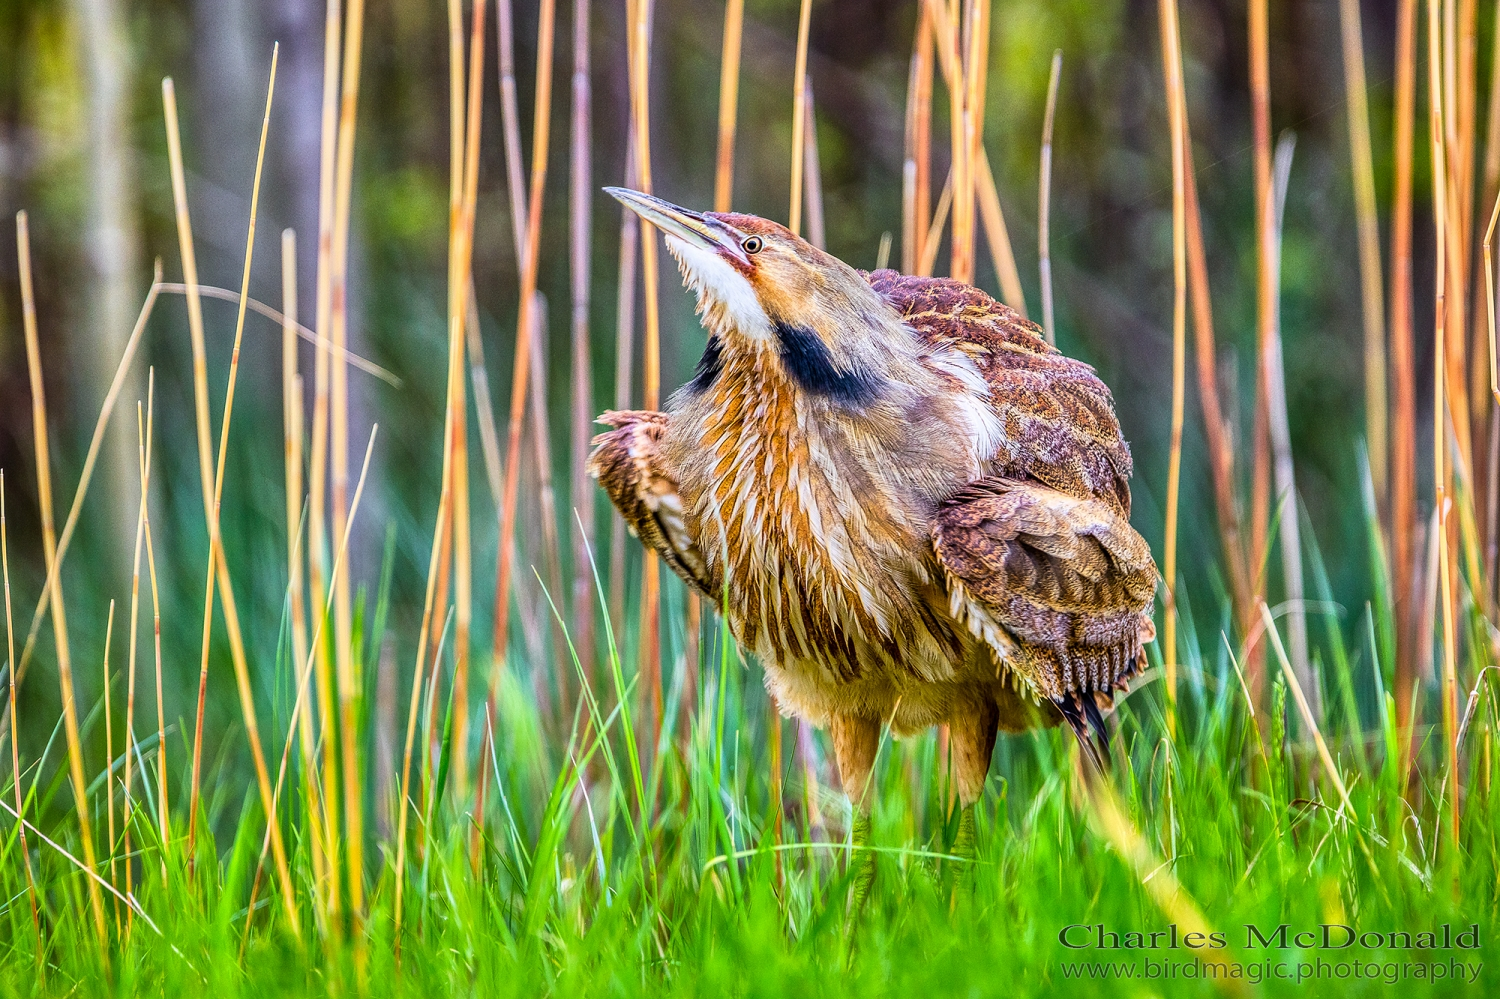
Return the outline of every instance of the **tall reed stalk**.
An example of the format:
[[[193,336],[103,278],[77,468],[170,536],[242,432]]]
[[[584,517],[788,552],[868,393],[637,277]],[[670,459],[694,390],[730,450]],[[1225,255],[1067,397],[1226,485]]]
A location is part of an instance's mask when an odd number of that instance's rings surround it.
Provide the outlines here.
[[[649,195],[653,190],[650,133],[650,44],[655,0],[627,0],[630,95],[638,189]],[[643,554],[643,574],[640,609],[641,621],[638,644],[638,666],[644,681],[645,715],[652,753],[660,741],[663,716],[660,650],[660,564],[653,552]],[[658,249],[654,227],[643,220],[640,224],[640,257],[643,281],[644,331],[643,353],[642,406],[649,411],[660,408],[660,342]]]
[[[472,277],[473,233],[476,212],[480,132],[483,107],[484,36],[486,4],[480,0],[473,5],[468,60],[467,97],[464,88],[464,49],[458,0],[451,0],[449,7],[450,39],[450,212],[448,302],[449,344],[445,419],[453,423],[449,447],[444,451],[444,476],[452,476],[452,551],[454,575],[455,621],[453,692],[454,705],[453,756],[455,794],[460,801],[467,797],[469,782],[468,682],[472,617],[472,557],[467,432],[467,397],[464,366]]]
[[[113,709],[112,700],[110,663],[116,602],[111,598],[108,611],[101,669],[105,737],[105,759],[108,767],[112,767],[114,755]],[[109,867],[109,882],[118,896],[118,858],[116,854],[117,832],[114,794],[108,769],[104,783],[107,839],[106,844]],[[118,900],[113,903],[117,935],[123,932]]]
[[[727,0],[721,56],[717,147],[714,198],[714,212],[728,212],[732,204],[735,144],[744,13],[744,0]]]
[[[1062,49],[1053,52],[1045,109],[1039,169],[1039,203],[1038,244],[1044,332],[1048,343],[1055,347],[1056,340],[1050,246],[1050,216],[1053,132],[1057,97],[1062,65]]]
[[[307,565],[309,606],[320,609],[326,605],[325,555],[327,532],[331,375],[333,365],[332,326],[334,283],[334,252],[341,57],[344,33],[342,0],[328,0],[325,19],[324,57],[320,119],[319,204],[314,326],[316,334],[312,420],[309,444]],[[324,854],[328,861],[326,883],[318,894],[331,926],[340,927],[338,915],[343,909],[342,823],[340,808],[339,742],[335,737],[336,690],[328,642],[313,645],[317,667],[314,675],[322,749],[321,770],[318,781],[323,808]]]
[[[1166,519],[1163,568],[1166,591],[1162,653],[1166,671],[1167,724],[1169,737],[1176,737],[1177,639],[1177,540],[1184,413],[1187,303],[1187,261],[1186,210],[1187,187],[1186,144],[1186,106],[1182,70],[1177,4],[1174,0],[1159,0],[1159,18],[1171,137],[1173,188],[1173,270],[1174,280],[1171,431],[1166,502]]]
[[[1384,498],[1389,490],[1387,428],[1389,423],[1382,269],[1379,248],[1379,236],[1359,0],[1340,0],[1340,22],[1345,75],[1347,111],[1358,235],[1361,282],[1361,297],[1365,339],[1365,382],[1366,442],[1370,459],[1371,476],[1378,497]]]
[[[811,0],[801,0],[800,7],[794,73],[794,98],[792,112],[792,135],[789,228],[794,235],[800,235],[803,206],[804,162],[804,145],[806,141],[807,111],[807,68],[811,5]]]
[[[329,407],[330,431],[330,495],[332,531],[341,538],[348,522],[349,405],[348,384],[348,280],[354,156],[364,28],[364,0],[349,0],[342,35],[343,47],[335,172],[330,272],[331,288],[329,325],[332,350]],[[363,947],[364,873],[363,794],[356,701],[361,686],[353,656],[351,587],[347,573],[335,583],[334,618],[334,654],[344,815],[343,839],[346,855],[346,885],[357,957],[362,962]]]
[[[23,313],[23,327],[32,400],[33,437],[44,552],[49,578],[47,589],[54,632],[56,656],[68,753],[68,769],[72,784],[84,862],[90,872],[96,870],[95,845],[88,801],[65,608],[60,579],[53,569],[57,559],[57,544],[54,520],[47,407],[42,372],[32,277],[28,215],[24,210],[17,213],[17,250]],[[95,879],[88,879],[89,898],[100,949],[100,960],[108,965],[106,925],[102,897]]]
[[[1393,143],[1394,172],[1390,245],[1390,357],[1394,398],[1390,469],[1391,481],[1389,535],[1393,566],[1393,612],[1398,640],[1393,677],[1397,727],[1409,752],[1414,730],[1413,692],[1415,688],[1421,614],[1418,587],[1417,554],[1413,540],[1417,533],[1416,488],[1416,392],[1412,284],[1412,213],[1416,59],[1417,0],[1398,0]]]
[[[629,208],[621,205],[616,310],[614,408],[621,411],[631,408],[635,345],[635,316],[638,256],[640,244],[640,217]],[[616,631],[623,634],[625,629],[626,553],[628,529],[618,512],[611,512],[612,529],[609,554],[608,615]],[[639,183],[635,157],[635,127],[632,119],[627,129],[623,185],[634,190]]]
[[[589,0],[573,0],[572,94],[570,152],[570,240],[572,448],[570,453],[572,558],[571,634],[574,651],[586,671],[591,673],[595,662],[593,576],[588,554],[595,546],[595,489],[586,471],[594,414],[590,327],[592,212],[592,102],[590,78],[590,27],[591,5]],[[557,650],[560,680],[569,673],[562,648]]]
[[[1267,0],[1250,0],[1248,8],[1254,162],[1256,257],[1256,319],[1255,390],[1251,442],[1252,446],[1249,561],[1253,595],[1258,601],[1264,593],[1264,568],[1268,542],[1271,467],[1268,406],[1269,354],[1273,340],[1276,309],[1274,297],[1274,267],[1268,7]],[[1247,647],[1245,661],[1247,680],[1253,700],[1261,704],[1264,684],[1264,652],[1252,638]]]
[[[297,318],[298,314],[296,235],[290,228],[282,232],[282,375],[284,484],[287,533],[288,608],[293,661],[299,663],[307,658],[309,650],[303,576],[302,530],[304,502],[303,475],[303,381],[298,372]],[[310,714],[303,711],[297,731],[308,801],[309,852],[316,881],[327,880],[326,842],[317,785],[316,738]]]
[[[189,862],[195,859],[193,837],[200,785],[204,697],[206,692],[216,579],[220,593],[231,593],[221,534],[220,515],[228,450],[258,216],[260,185],[279,55],[279,45],[273,51],[253,184],[239,304],[220,433],[210,521],[208,566],[205,587],[203,636],[201,645],[199,699],[195,727],[188,846]],[[230,633],[233,664],[242,717],[268,825],[271,848],[284,909],[294,934],[301,927],[289,865],[279,827],[275,821],[272,790],[261,744],[245,651],[236,616],[229,612],[227,595],[225,601],[226,630]]]
[[[1449,842],[1456,856],[1458,848],[1459,776],[1457,748],[1456,633],[1454,618],[1454,588],[1448,539],[1450,523],[1450,467],[1445,459],[1450,434],[1447,367],[1444,363],[1434,363],[1434,430],[1433,453],[1435,537],[1441,621],[1441,687],[1442,721],[1447,766],[1444,781],[1444,795],[1449,813]],[[1448,358],[1449,289],[1448,285],[1450,205],[1447,114],[1449,107],[1444,101],[1440,0],[1428,0],[1428,48],[1429,146],[1432,166],[1435,243],[1435,289],[1434,358]]]
[[[908,87],[906,150],[906,162],[903,169],[904,201],[907,205],[903,220],[902,265],[903,274],[919,274],[918,267],[926,252],[926,238],[931,218],[931,118],[935,45],[932,21],[924,5],[919,13]]]

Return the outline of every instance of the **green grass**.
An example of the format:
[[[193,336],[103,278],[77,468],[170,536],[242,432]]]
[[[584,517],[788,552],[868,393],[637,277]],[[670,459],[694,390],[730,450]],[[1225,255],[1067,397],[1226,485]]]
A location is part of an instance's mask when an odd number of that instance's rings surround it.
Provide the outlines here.
[[[1397,974],[1403,995],[1495,994],[1497,871],[1494,726],[1488,697],[1466,739],[1471,760],[1458,853],[1443,843],[1436,746],[1404,801],[1390,731],[1368,640],[1344,647],[1344,633],[1374,636],[1364,616],[1331,625],[1321,653],[1329,702],[1371,704],[1362,744],[1344,722],[1330,734],[1355,810],[1341,815],[1304,732],[1280,715],[1258,718],[1271,750],[1262,758],[1228,654],[1194,648],[1182,689],[1182,725],[1175,745],[1165,740],[1159,682],[1137,690],[1117,713],[1115,788],[1154,856],[1148,870],[1098,830],[1075,772],[1069,737],[1055,731],[1003,739],[979,818],[980,857],[973,895],[953,894],[941,766],[933,736],[882,743],[874,829],[880,873],[866,911],[852,919],[843,864],[848,809],[827,772],[815,792],[820,822],[809,829],[800,768],[789,750],[784,841],[773,843],[765,744],[767,714],[757,675],[709,628],[700,697],[645,761],[630,737],[633,669],[612,656],[584,701],[568,742],[553,738],[516,672],[504,680],[482,872],[470,869],[467,805],[444,793],[445,751],[413,819],[399,965],[393,935],[394,849],[385,788],[368,805],[379,821],[369,865],[370,907],[361,924],[318,925],[302,800],[284,818],[304,930],[293,938],[266,872],[250,926],[247,906],[265,829],[255,788],[207,782],[208,830],[191,873],[182,856],[186,817],[178,813],[163,884],[161,844],[152,836],[152,800],[138,797],[133,827],[138,915],[123,934],[124,906],[113,906],[106,963],[93,930],[82,873],[52,846],[29,837],[42,908],[45,970],[40,971],[14,822],[0,864],[0,990],[15,995],[691,995],[1214,994],[1189,949],[1108,950],[1064,947],[1058,936],[1069,924],[1104,925],[1107,932],[1171,933],[1150,881],[1174,875],[1247,978],[1300,973],[1378,972],[1380,980],[1266,981],[1263,994],[1390,994]],[[1384,934],[1479,926],[1478,949],[1402,950],[1383,945],[1299,950],[1290,935],[1329,923]],[[26,774],[45,833],[78,852],[56,738]],[[1120,961],[1142,980],[1091,981],[1085,966]],[[1472,985],[1432,977],[1456,961],[1484,965]],[[1247,923],[1266,936],[1287,923],[1288,948],[1247,946]],[[173,792],[186,785],[184,747],[172,744]],[[102,830],[108,785],[95,777],[90,798]],[[155,741],[139,744],[147,775],[155,775]],[[680,684],[670,692],[668,718],[679,718]],[[1278,683],[1271,700],[1284,713],[1290,701]],[[1099,931],[1072,929],[1070,944]]]

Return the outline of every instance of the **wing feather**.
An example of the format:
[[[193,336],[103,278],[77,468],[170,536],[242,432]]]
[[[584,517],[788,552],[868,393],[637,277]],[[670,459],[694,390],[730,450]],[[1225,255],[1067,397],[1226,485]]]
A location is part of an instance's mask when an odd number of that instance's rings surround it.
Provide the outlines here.
[[[1110,504],[1098,499],[1076,497],[1035,482],[988,478],[969,484],[940,507],[930,527],[937,559],[945,574],[952,611],[1014,667],[1035,693],[1057,701],[1076,694],[1109,694],[1138,670],[1141,643],[1155,634],[1148,617],[1158,575],[1148,545]]]
[[[668,471],[661,452],[661,441],[668,428],[668,414],[654,411],[609,411],[600,416],[599,422],[614,428],[593,438],[594,450],[587,465],[588,473],[601,483],[632,532],[661,556],[667,565],[685,581],[712,600],[718,600],[707,567],[687,526],[684,506],[675,477]]]

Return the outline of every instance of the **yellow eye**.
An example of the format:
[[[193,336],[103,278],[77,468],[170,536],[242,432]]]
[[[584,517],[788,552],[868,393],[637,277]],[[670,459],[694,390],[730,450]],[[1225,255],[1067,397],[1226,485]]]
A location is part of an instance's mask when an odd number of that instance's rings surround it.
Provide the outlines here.
[[[742,243],[742,247],[746,253],[753,254],[758,253],[763,247],[763,240],[758,236],[753,235],[746,238]]]

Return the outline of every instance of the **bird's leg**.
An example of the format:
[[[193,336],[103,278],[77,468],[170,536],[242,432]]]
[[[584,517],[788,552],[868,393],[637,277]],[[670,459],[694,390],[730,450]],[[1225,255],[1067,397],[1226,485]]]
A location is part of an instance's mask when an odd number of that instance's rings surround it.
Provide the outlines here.
[[[873,803],[872,775],[880,734],[880,722],[876,719],[852,715],[834,716],[830,728],[842,785],[851,805],[852,818],[851,831],[852,849],[849,860],[854,876],[851,901],[851,912],[856,915],[861,911],[875,877],[875,854],[868,849],[871,830],[871,807]]]
[[[956,890],[971,894],[975,880],[977,856],[974,809],[983,792],[998,731],[998,711],[992,702],[986,700],[964,707],[950,721],[950,742],[960,807],[959,824],[952,852],[962,859],[955,881]]]

